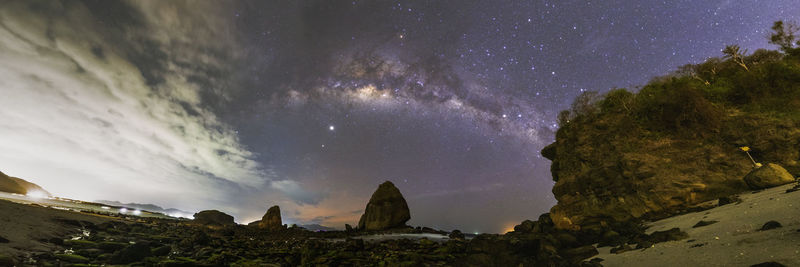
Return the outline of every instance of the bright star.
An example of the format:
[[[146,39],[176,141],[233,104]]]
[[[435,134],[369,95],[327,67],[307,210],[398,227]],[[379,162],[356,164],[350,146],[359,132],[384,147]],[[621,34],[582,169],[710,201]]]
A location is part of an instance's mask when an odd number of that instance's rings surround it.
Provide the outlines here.
[[[330,125],[329,128],[330,131],[334,131],[335,129],[336,128],[332,125]]]

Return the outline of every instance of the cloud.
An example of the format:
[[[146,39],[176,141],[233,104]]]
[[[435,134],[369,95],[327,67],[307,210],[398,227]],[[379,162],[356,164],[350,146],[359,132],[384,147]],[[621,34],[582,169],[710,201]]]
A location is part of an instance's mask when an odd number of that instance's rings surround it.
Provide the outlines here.
[[[191,21],[178,21],[171,14],[179,8],[174,2],[156,7],[153,1],[138,3],[141,8],[159,12],[139,12],[126,6],[121,9],[107,10],[110,15],[100,15],[92,7],[70,2],[13,2],[0,8],[0,107],[0,167],[8,173],[33,180],[58,195],[89,199],[112,199],[126,201],[149,201],[191,209],[229,204],[227,195],[263,186],[271,178],[265,167],[254,160],[255,155],[239,143],[236,131],[219,120],[206,104],[207,93],[223,98],[219,72],[230,67],[225,54],[220,52],[227,44],[221,41],[205,47],[194,44],[191,38],[213,36],[218,29]],[[116,24],[111,19],[128,20]],[[97,20],[107,22],[98,27]],[[209,53],[196,53],[204,48]],[[169,25],[154,29],[153,25]],[[213,14],[204,14],[213,21]]]
[[[270,187],[282,192],[287,196],[298,204],[302,205],[306,204],[310,205],[314,205],[318,204],[325,197],[322,195],[313,193],[309,191],[303,189],[298,182],[291,180],[281,180],[277,181],[272,181]]]

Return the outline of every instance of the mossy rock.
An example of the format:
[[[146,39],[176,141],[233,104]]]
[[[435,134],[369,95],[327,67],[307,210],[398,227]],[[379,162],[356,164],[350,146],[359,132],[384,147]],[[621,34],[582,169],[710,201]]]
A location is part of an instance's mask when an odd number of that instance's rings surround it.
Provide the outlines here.
[[[84,249],[95,248],[97,247],[97,243],[91,241],[83,240],[65,240],[64,242],[64,246],[67,247],[75,249]]]
[[[184,257],[177,257],[174,259],[162,261],[158,264],[159,266],[172,267],[182,267],[187,266],[185,267],[194,266],[200,266],[202,265],[198,262],[192,259]]]
[[[3,254],[0,254],[0,266],[15,266],[15,262],[13,258],[11,256]]]
[[[59,260],[71,263],[85,263],[89,262],[89,259],[85,257],[79,255],[69,254],[55,254],[55,257]]]
[[[96,260],[103,262],[109,261],[113,256],[113,254],[109,253],[105,253],[96,257]]]
[[[80,249],[75,252],[75,254],[90,258],[95,258],[100,255],[103,254],[103,251],[99,249],[94,248],[90,248],[88,249]]]
[[[114,252],[122,249],[128,246],[129,245],[128,243],[116,242],[101,242],[96,246],[100,249],[107,252]]]
[[[153,249],[152,250],[152,255],[159,256],[165,256],[169,254],[172,250],[171,246],[167,246],[169,245],[165,246],[163,246]]]
[[[112,262],[116,264],[128,264],[144,260],[147,257],[151,256],[151,252],[150,248],[148,244],[141,243],[137,243],[129,246],[115,253],[112,258]]]

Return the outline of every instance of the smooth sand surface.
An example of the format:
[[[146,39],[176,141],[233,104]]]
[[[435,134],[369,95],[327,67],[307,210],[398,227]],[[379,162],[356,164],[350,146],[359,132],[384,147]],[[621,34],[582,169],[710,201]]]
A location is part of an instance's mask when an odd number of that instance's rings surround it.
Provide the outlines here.
[[[689,234],[689,239],[659,243],[648,249],[630,251],[619,254],[610,254],[610,247],[598,248],[600,254],[595,257],[605,259],[600,263],[606,266],[747,266],[764,262],[774,261],[787,266],[800,266],[800,191],[784,193],[796,184],[792,184],[781,186],[754,193],[746,192],[739,194],[743,202],[738,204],[733,203],[704,211],[686,214],[650,223],[648,233],[665,230],[677,227]],[[765,223],[772,220],[779,222],[784,227],[763,231],[759,231]],[[707,226],[692,228],[699,220],[719,222]]]
[[[12,256],[25,255],[30,252],[43,251],[53,251],[55,246],[45,241],[51,238],[63,238],[70,235],[76,235],[81,233],[80,227],[67,224],[59,221],[61,219],[91,222],[97,224],[114,218],[43,207],[32,205],[16,203],[0,199],[0,236],[11,241],[7,243],[0,243],[0,254]]]

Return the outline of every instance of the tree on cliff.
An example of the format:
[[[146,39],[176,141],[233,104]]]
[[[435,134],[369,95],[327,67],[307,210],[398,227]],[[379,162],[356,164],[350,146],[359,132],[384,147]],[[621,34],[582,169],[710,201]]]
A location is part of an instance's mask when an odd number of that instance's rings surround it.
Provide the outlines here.
[[[722,50],[725,59],[730,59],[734,62],[740,66],[746,70],[744,71],[749,71],[749,69],[745,63],[743,58],[745,53],[746,55],[747,51],[748,50],[745,50],[741,51],[739,46],[737,45],[728,45]]]
[[[789,55],[795,56],[800,54],[800,48],[796,48],[795,46],[800,46],[800,40],[795,41],[796,35],[800,27],[796,24],[792,22],[786,23],[781,20],[775,22],[772,27],[772,32],[769,39],[769,43],[777,45],[781,48],[780,49]]]

